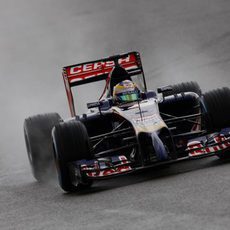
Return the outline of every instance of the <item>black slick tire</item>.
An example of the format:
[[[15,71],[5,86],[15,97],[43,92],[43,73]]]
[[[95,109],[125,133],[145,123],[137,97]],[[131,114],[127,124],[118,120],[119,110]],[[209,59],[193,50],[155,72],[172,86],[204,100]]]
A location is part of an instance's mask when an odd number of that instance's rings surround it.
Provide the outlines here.
[[[214,90],[208,92],[204,94],[203,98],[206,109],[209,122],[209,126],[210,125],[212,130],[219,130],[230,126],[230,89],[226,87],[223,88]]]
[[[42,114],[29,117],[24,121],[24,134],[27,152],[33,175],[36,180],[40,182],[45,182],[55,175],[55,171],[53,153],[52,135],[51,134],[52,128],[60,122],[61,118],[58,113],[48,113],[46,114]]]
[[[82,122],[78,121],[71,121],[69,122],[64,122],[59,124],[55,126],[52,133],[54,149],[55,157],[56,164],[57,168],[59,183],[62,189],[67,192],[74,192],[91,186],[92,182],[82,178],[78,181],[75,180],[75,183],[73,184],[73,173],[70,166],[71,162],[84,159],[91,159],[89,140],[88,134],[86,128]]]
[[[220,131],[221,129],[230,127],[230,89],[226,87],[223,88],[214,90],[208,92],[204,94],[203,99],[206,110],[206,123],[207,129],[210,132]],[[224,151],[226,152],[222,152],[217,156],[221,159],[230,159],[230,155],[229,151]]]

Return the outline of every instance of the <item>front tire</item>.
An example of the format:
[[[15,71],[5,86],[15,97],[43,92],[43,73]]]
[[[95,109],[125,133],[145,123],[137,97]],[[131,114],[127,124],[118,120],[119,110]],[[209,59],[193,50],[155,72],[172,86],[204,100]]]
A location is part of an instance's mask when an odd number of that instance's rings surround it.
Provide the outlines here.
[[[225,88],[213,90],[204,94],[203,98],[206,111],[207,119],[206,117],[207,122],[206,123],[207,129],[211,132],[220,131],[221,129],[230,127],[230,89],[226,87],[223,87]],[[230,151],[219,153],[218,156],[221,159],[230,159]]]
[[[43,182],[47,181],[50,177],[54,176],[55,172],[54,162],[53,155],[53,149],[51,133],[53,127],[60,122],[61,118],[58,113],[49,113],[45,114],[37,115],[25,119],[24,124],[24,134],[27,152],[32,171],[34,178],[38,181]]]
[[[58,173],[59,183],[62,189],[67,192],[72,192],[77,191],[81,189],[86,188],[91,186],[92,182],[86,179],[82,178],[77,181],[73,184],[72,178],[73,173],[70,168],[70,162],[85,159],[91,159],[89,140],[88,134],[86,128],[82,122],[78,121],[72,121],[70,122],[64,122],[59,124],[55,126],[52,133],[53,139],[55,158]]]

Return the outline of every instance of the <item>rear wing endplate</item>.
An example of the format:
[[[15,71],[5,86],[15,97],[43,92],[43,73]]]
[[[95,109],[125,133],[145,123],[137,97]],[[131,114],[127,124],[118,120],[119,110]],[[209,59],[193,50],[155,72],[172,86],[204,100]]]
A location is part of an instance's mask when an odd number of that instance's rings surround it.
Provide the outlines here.
[[[127,70],[130,76],[140,74],[144,75],[139,52],[130,52],[124,54],[112,56],[110,57],[97,60],[78,64],[64,67],[63,70],[63,77],[67,94],[69,104],[70,108],[71,116],[76,116],[74,105],[73,95],[72,94],[71,87],[97,81],[104,80],[108,78],[110,73],[113,69],[117,63],[122,67]],[[145,88],[146,88],[145,78],[144,80]]]

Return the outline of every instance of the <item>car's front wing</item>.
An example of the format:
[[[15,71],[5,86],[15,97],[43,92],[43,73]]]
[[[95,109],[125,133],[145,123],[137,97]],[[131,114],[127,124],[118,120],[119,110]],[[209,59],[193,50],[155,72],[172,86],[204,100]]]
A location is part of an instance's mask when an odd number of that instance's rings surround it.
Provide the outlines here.
[[[75,170],[73,171],[75,178],[80,178],[82,177],[95,180],[100,179],[105,179],[125,174],[128,174],[140,170],[147,168],[154,167],[165,164],[171,164],[180,161],[194,159],[198,159],[215,155],[226,154],[226,152],[230,154],[230,129],[223,129],[220,133],[216,133],[211,135],[197,138],[192,140],[188,142],[186,151],[188,155],[184,157],[171,160],[159,161],[152,163],[144,165],[135,166],[125,155],[118,155],[110,157],[93,159],[91,160],[83,160],[72,162],[71,164]]]

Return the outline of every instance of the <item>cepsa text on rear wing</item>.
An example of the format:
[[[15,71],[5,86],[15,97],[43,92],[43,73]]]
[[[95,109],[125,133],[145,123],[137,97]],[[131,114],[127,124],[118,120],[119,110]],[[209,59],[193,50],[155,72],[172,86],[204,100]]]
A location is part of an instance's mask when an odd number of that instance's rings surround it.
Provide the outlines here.
[[[75,86],[89,83],[97,81],[106,80],[109,76],[110,73],[113,69],[117,63],[123,68],[129,72],[130,76],[135,75],[140,73],[144,76],[140,55],[138,52],[130,52],[125,54],[115,55],[110,57],[97,60],[73,65],[64,67],[63,70],[63,77],[65,85],[68,100],[71,114],[71,116],[76,116],[75,110],[73,96],[71,89],[71,87]],[[146,87],[145,78],[144,79],[145,88]]]

